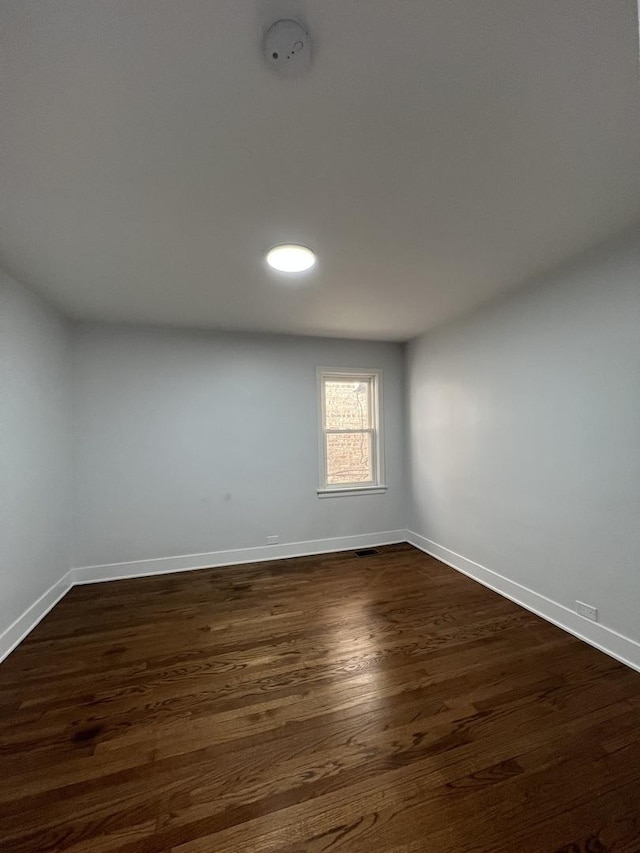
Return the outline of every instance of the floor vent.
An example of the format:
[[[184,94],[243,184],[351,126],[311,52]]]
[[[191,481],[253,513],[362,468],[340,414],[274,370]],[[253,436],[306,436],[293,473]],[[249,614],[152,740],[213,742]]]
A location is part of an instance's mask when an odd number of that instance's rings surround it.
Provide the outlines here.
[[[355,556],[360,557],[365,557],[379,555],[380,551],[375,548],[364,548],[366,549],[361,549],[354,551]]]

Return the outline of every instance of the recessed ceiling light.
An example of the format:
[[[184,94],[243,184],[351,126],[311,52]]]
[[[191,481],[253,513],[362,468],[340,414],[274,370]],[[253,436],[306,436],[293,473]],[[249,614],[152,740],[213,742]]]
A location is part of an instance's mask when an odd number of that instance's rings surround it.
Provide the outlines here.
[[[278,271],[292,273],[302,272],[310,269],[316,262],[316,257],[313,251],[303,245],[288,244],[274,246],[267,254],[266,259],[270,267]]]

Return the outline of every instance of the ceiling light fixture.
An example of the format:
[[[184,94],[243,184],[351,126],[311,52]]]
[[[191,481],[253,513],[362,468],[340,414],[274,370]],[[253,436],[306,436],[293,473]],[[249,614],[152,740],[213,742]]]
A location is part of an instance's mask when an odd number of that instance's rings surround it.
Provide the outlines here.
[[[307,271],[315,265],[316,259],[315,253],[305,246],[293,244],[282,244],[274,247],[267,252],[266,260],[270,267],[280,272],[295,273]]]

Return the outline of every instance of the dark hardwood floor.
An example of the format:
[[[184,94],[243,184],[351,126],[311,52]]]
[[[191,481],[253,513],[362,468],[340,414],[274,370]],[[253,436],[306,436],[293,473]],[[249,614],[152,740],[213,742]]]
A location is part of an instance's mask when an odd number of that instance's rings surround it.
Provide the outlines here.
[[[255,853],[259,851],[361,851],[365,853],[500,851],[504,853],[640,852],[640,675],[407,545],[384,547],[379,556],[360,558],[348,553],[75,587],[0,668],[0,850],[144,853]]]

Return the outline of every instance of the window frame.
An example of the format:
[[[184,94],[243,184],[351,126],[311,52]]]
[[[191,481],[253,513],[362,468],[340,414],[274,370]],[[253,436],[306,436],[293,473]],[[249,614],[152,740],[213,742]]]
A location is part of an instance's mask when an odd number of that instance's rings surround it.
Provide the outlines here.
[[[380,494],[387,491],[385,479],[383,428],[383,401],[382,370],[378,368],[373,369],[336,367],[320,367],[316,367],[317,386],[318,436],[319,482],[317,494],[320,498],[329,497]],[[364,483],[351,483],[343,485],[332,485],[327,482],[327,472],[326,435],[330,434],[358,432],[369,431],[372,437],[372,457],[373,481]],[[351,380],[358,379],[371,383],[371,427],[364,430],[325,430],[325,381],[330,380]]]

